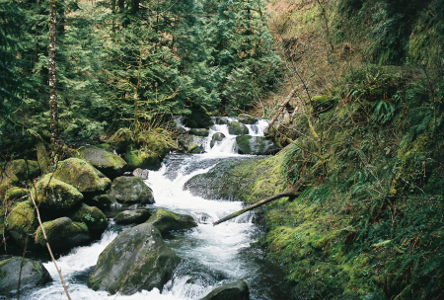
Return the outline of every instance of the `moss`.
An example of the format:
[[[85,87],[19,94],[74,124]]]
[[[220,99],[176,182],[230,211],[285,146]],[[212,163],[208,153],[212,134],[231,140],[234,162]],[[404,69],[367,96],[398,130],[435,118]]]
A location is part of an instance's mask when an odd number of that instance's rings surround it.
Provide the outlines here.
[[[71,214],[70,213],[70,218],[75,222],[84,223],[88,228],[89,232],[97,234],[101,234],[106,228],[108,224],[107,219],[105,215],[101,210],[96,207],[87,205],[82,202],[82,206],[78,210]]]
[[[116,147],[119,151],[123,152],[129,148],[129,147],[132,143],[134,138],[133,133],[130,129],[126,128],[119,128],[107,141],[107,143],[111,145]]]
[[[7,217],[5,222],[6,226],[5,227],[9,234],[20,247],[24,246],[26,237],[29,234],[33,234],[37,225],[37,223],[34,209],[28,201],[24,201],[26,202],[21,202],[16,205],[11,212]]]
[[[135,150],[129,152],[124,155],[125,160],[128,164],[131,169],[141,168],[142,169],[157,170],[160,168],[161,164],[160,158],[154,153],[147,153],[143,151],[139,150]]]
[[[62,217],[51,221],[45,222],[42,224],[46,234],[48,243],[55,249],[61,249],[66,248],[78,243],[86,238],[89,234],[88,228],[85,224],[78,222],[73,222],[70,218],[66,217]],[[47,245],[43,235],[42,229],[39,227],[36,232],[35,237],[35,243],[43,246]]]
[[[22,197],[29,195],[29,191],[26,189],[21,188],[17,187],[11,187],[6,193],[5,199],[5,203],[11,204],[16,201],[22,199],[24,198]]]

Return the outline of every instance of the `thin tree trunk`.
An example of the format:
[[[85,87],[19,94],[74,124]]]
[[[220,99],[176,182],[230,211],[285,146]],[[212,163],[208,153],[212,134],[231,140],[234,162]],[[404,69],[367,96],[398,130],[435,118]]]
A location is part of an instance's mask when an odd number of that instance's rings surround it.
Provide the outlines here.
[[[49,36],[48,59],[49,83],[49,92],[50,98],[49,102],[50,110],[50,119],[51,137],[51,141],[53,145],[53,149],[57,145],[59,137],[58,130],[58,118],[57,105],[56,82],[55,59],[56,44],[55,46],[56,38],[56,0],[50,0],[49,7]]]
[[[296,87],[295,89],[291,90],[289,94],[285,100],[279,108],[277,113],[275,114],[270,122],[267,127],[267,131],[271,127],[278,117],[282,112],[287,103],[291,100],[293,96],[296,91]]]

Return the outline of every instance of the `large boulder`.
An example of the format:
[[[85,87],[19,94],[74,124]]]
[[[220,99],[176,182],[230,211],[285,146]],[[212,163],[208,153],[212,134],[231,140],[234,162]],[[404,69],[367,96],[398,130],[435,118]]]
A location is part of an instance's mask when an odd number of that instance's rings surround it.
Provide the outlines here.
[[[249,129],[245,125],[241,123],[236,121],[231,121],[228,128],[230,134],[237,135],[247,134],[249,133]]]
[[[144,209],[138,209],[136,210],[127,210],[120,212],[114,217],[114,221],[118,224],[130,224],[134,223],[138,224],[142,223],[146,221],[150,218],[151,214],[150,210]]]
[[[110,179],[106,177],[99,171],[93,167],[85,161],[77,158],[69,158],[69,159],[59,162],[56,169],[53,174],[54,178],[66,183],[70,184],[83,193],[98,194],[105,192],[109,187],[111,183]]]
[[[152,204],[155,202],[152,194],[152,190],[146,185],[140,177],[131,177],[121,176],[123,177],[118,177],[113,180],[109,194],[113,198],[119,202],[125,204],[132,204],[136,203],[141,204]]]
[[[83,196],[76,188],[69,184],[61,181],[55,178],[51,172],[40,179],[35,186],[33,194],[41,210],[46,211],[58,211],[58,214],[62,213],[67,211],[73,207],[81,203]]]
[[[39,175],[40,173],[39,165],[37,161],[33,161],[29,160],[20,159],[18,160],[14,160],[8,163],[4,171],[0,173],[0,196],[4,195],[7,190],[8,190],[10,186],[18,183],[35,177]]]
[[[7,259],[0,262],[0,294],[10,296],[15,295],[17,289],[20,266],[21,266],[20,286],[20,290],[28,289],[37,286],[46,284],[52,280],[51,276],[41,263],[30,259],[23,259],[23,265],[21,265],[22,257],[13,257],[8,259]]]
[[[257,122],[257,118],[247,114],[240,114],[238,117],[238,121],[245,124],[253,124]]]
[[[159,156],[155,154],[147,154],[146,152],[139,150],[135,150],[125,153],[123,156],[128,165],[128,169],[131,170],[137,169],[137,168],[153,170],[158,170],[161,166],[161,160]]]
[[[242,135],[236,137],[236,141],[239,154],[244,154],[263,155],[270,154],[270,153],[279,149],[273,142],[265,138],[266,137],[258,136]]]
[[[247,284],[243,280],[239,280],[239,281],[221,286],[215,289],[203,298],[199,299],[202,300],[249,300],[249,290]]]
[[[214,123],[218,125],[227,125],[229,124],[229,120],[225,117],[214,117]]]
[[[127,150],[132,143],[134,138],[131,130],[127,128],[121,128],[118,130],[107,140],[108,144],[109,144],[116,148],[119,153],[124,152]]]
[[[148,219],[147,223],[153,224],[163,235],[171,231],[176,230],[185,229],[189,229],[197,226],[197,224],[193,217],[188,215],[174,213],[170,211],[163,209],[159,209]]]
[[[216,143],[217,142],[218,142],[222,141],[225,137],[225,135],[221,132],[217,132],[213,134],[212,139],[210,143],[210,147],[212,148]]]
[[[181,146],[186,150],[193,146],[199,147],[203,148],[203,147],[205,143],[205,137],[190,134],[187,134],[180,136],[178,141]]]
[[[22,247],[25,245],[27,236],[34,233],[38,225],[36,218],[34,209],[28,201],[24,201],[19,203],[15,206],[7,217],[5,223],[5,228],[15,243],[18,247]]]
[[[60,251],[68,249],[72,247],[77,246],[82,244],[90,239],[89,232],[87,226],[83,223],[77,222],[73,222],[70,218],[66,217],[62,217],[57,219],[50,221],[45,222],[42,224],[46,234],[48,243],[49,243],[53,251]],[[39,227],[36,232],[35,239],[35,243],[44,247],[46,247],[46,243],[41,227]]]
[[[83,203],[81,207],[69,215],[72,221],[77,222],[84,223],[87,227],[89,231],[92,235],[100,235],[107,228],[108,224],[107,219],[105,215],[101,210],[94,206],[90,206]]]
[[[95,290],[104,290],[114,294],[119,290],[123,294],[132,294],[143,289],[148,290],[155,288],[162,290],[163,286],[172,276],[174,270],[180,261],[180,258],[170,250],[164,242],[158,229],[151,224],[144,223],[123,231],[100,255],[97,264],[88,281],[88,286]]]
[[[25,200],[29,195],[29,191],[26,189],[21,188],[17,187],[11,187],[6,193],[4,201],[4,204],[10,205],[16,202],[19,202]]]
[[[77,151],[78,157],[86,161],[103,173],[106,176],[110,178],[114,178],[123,174],[127,165],[125,161],[119,156],[113,153],[100,148],[95,146],[81,146]]]
[[[189,134],[198,135],[196,136],[201,136],[205,137],[209,135],[209,130],[205,128],[191,128],[189,132]]]
[[[183,121],[182,121],[185,126],[192,128],[208,128],[214,124],[210,117],[204,110],[200,109],[196,109],[191,112],[191,114],[184,116]]]

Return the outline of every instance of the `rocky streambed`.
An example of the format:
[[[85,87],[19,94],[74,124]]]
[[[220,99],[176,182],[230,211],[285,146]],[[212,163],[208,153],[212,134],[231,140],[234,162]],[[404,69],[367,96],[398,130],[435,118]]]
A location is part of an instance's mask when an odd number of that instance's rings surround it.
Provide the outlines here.
[[[180,141],[184,152],[192,152],[198,147],[203,154],[178,153],[167,155],[160,170],[150,172],[148,178],[143,170],[135,172],[136,176],[120,176],[125,170],[126,162],[116,155],[100,147],[86,147],[79,158],[71,158],[63,162],[59,168],[39,180],[32,191],[40,208],[48,241],[57,253],[57,262],[64,276],[72,299],[114,299],[114,295],[126,299],[285,299],[289,298],[280,270],[263,260],[262,250],[252,245],[263,232],[252,222],[253,214],[245,214],[232,221],[213,227],[212,222],[242,207],[242,202],[230,201],[230,197],[207,184],[201,185],[201,189],[214,191],[210,193],[195,192],[199,189],[199,179],[202,174],[214,172],[214,167],[236,164],[240,161],[257,161],[256,157],[237,154],[242,152],[236,142],[242,132],[233,132],[229,125],[247,128],[250,137],[262,137],[264,125],[257,121],[247,125],[228,118],[213,119],[216,124],[209,128],[201,144],[185,144],[186,140],[199,140],[190,128],[184,127],[185,132]],[[26,245],[34,258],[44,252],[45,240],[37,227],[33,208],[26,192],[22,191],[21,197],[8,197],[11,202],[17,201],[5,220],[10,242],[18,249]],[[52,261],[43,259],[43,265],[33,261],[35,272],[40,271],[42,280],[30,283],[23,281],[21,299],[63,299],[63,289]],[[14,265],[17,259],[8,257],[0,263],[0,278],[16,276]],[[3,290],[3,297],[15,298],[13,286]],[[234,179],[238,182],[249,181],[246,177]],[[105,164],[104,156],[113,163]],[[192,186],[191,191],[183,189]]]

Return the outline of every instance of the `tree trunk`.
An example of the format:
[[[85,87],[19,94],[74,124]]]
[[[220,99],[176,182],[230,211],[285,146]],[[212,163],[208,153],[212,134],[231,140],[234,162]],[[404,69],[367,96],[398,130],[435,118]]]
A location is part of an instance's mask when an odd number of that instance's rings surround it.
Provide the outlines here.
[[[49,83],[49,89],[50,101],[49,99],[50,117],[51,141],[52,142],[54,149],[57,144],[59,138],[58,129],[58,118],[57,105],[56,82],[55,59],[56,44],[55,46],[56,36],[56,0],[50,0],[49,7],[49,36],[48,59]]]

